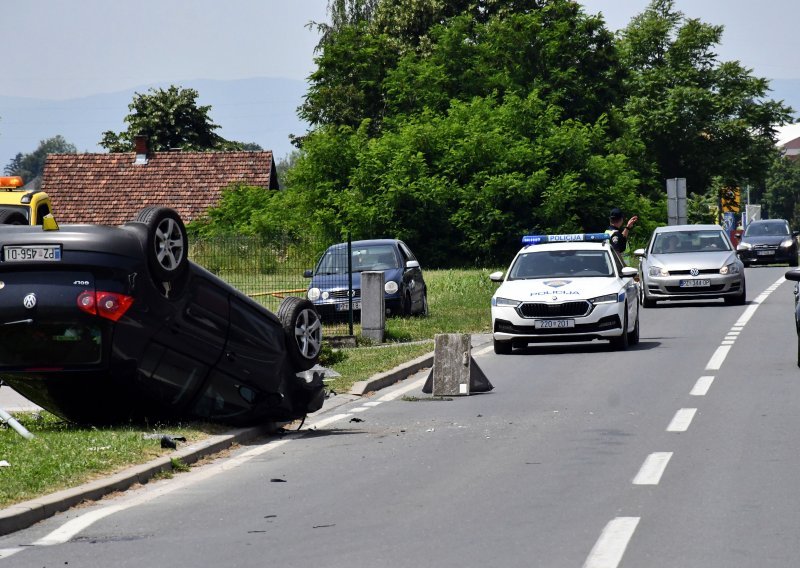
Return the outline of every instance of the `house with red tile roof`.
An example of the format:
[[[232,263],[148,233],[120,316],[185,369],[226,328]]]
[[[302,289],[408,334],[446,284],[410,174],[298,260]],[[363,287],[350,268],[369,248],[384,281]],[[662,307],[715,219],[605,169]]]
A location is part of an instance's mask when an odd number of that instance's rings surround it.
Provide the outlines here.
[[[267,190],[278,190],[278,181],[272,151],[230,151],[196,152],[182,151],[148,152],[145,137],[138,137],[134,153],[110,153],[48,154],[43,172],[41,189],[51,196],[55,216],[59,223],[87,223],[107,225],[120,225],[131,220],[142,209],[149,206],[166,206],[175,209],[186,223],[202,217],[209,208],[217,205],[224,189],[235,183],[261,187]]]
[[[794,159],[800,159],[800,123],[795,123],[797,124],[786,125],[778,129],[778,145],[784,156]]]

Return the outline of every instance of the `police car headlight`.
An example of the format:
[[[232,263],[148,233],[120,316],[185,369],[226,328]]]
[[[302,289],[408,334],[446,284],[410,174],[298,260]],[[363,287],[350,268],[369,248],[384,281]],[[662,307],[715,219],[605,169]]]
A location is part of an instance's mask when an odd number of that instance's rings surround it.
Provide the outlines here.
[[[614,303],[618,301],[618,294],[609,294],[598,297],[589,300],[591,304]]]
[[[319,288],[310,288],[307,293],[307,296],[310,301],[315,301],[319,299],[321,294],[321,292]]]
[[[649,276],[658,277],[665,277],[669,276],[669,271],[662,267],[654,266],[650,266],[648,270]]]
[[[399,288],[398,283],[392,280],[389,281],[384,284],[384,289],[387,294],[394,294],[398,292]]]
[[[719,272],[723,275],[732,274],[736,274],[740,273],[738,264],[732,263],[722,267]]]
[[[737,250],[750,250],[753,248],[751,243],[744,242],[740,242],[737,246]]]
[[[790,248],[793,244],[794,241],[791,239],[785,239],[780,245],[781,248]]]
[[[522,302],[515,300],[499,297],[493,297],[491,303],[493,307],[516,307]]]

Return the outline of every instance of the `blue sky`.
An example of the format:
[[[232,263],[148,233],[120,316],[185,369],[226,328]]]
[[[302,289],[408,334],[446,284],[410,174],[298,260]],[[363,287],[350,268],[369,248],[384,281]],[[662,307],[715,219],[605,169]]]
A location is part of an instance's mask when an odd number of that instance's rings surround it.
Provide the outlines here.
[[[2,62],[5,76],[3,94],[56,100],[117,91],[158,82],[178,83],[194,79],[235,79],[255,77],[306,79],[313,69],[313,51],[318,35],[305,27],[309,21],[325,21],[328,0],[1,0],[0,19],[4,26],[5,46]],[[800,52],[800,0],[675,0],[676,7],[690,17],[726,26],[719,58],[739,60],[759,76],[770,78],[800,78],[796,55]],[[610,28],[617,30],[648,5],[648,0],[582,0],[587,12],[602,12]]]

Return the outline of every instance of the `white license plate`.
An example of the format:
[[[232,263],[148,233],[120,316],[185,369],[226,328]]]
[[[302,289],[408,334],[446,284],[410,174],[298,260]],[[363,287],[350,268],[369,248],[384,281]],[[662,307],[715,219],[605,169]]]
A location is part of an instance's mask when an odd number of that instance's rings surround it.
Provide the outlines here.
[[[342,303],[340,304],[336,304],[336,310],[339,311],[348,311],[349,307],[349,303]],[[352,303],[354,311],[355,310],[360,310],[361,308],[361,302],[359,301],[355,301]]]
[[[557,328],[574,328],[575,324],[574,320],[570,319],[556,319],[552,320],[534,320],[534,327],[542,329]]]
[[[706,287],[710,286],[710,280],[704,279],[698,279],[694,280],[680,280],[680,287],[684,288],[685,287]]]
[[[774,255],[775,253],[775,251],[771,250],[760,250],[756,251],[757,255],[762,256]]]
[[[23,246],[3,246],[5,262],[57,262],[61,260],[61,245],[27,245]]]

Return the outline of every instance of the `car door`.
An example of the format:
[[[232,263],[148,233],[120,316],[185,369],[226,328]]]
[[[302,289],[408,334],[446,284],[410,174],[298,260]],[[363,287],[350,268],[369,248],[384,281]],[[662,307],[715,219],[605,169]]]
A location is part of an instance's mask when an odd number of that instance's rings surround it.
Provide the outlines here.
[[[283,329],[279,322],[263,311],[232,295],[230,299],[230,323],[223,353],[211,372],[205,389],[195,406],[195,413],[211,419],[233,421],[244,418],[257,405],[278,405],[281,401],[281,383],[286,375],[286,345]]]

